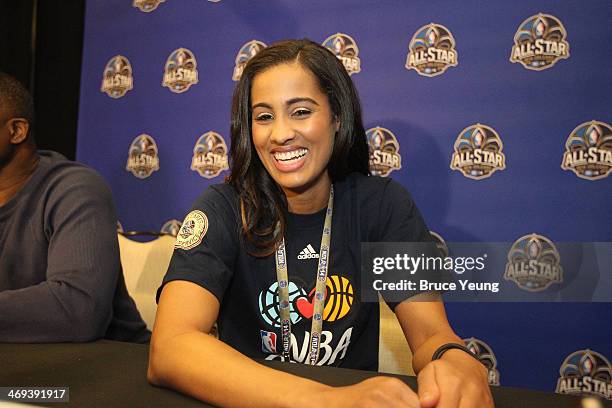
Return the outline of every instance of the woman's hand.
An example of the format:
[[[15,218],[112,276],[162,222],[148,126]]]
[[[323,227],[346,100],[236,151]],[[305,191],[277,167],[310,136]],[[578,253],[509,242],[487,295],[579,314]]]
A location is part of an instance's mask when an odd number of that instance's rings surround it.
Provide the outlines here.
[[[415,301],[407,300],[401,303],[395,308],[395,312],[409,344],[413,352],[413,367],[418,374],[419,394],[420,407],[425,408],[489,408],[494,407],[492,396],[489,388],[487,370],[481,363],[464,351],[456,349],[447,350],[439,360],[431,361],[432,356],[439,347],[448,343],[462,344],[463,342],[454,332],[448,323],[444,307],[439,295],[428,293],[425,298]]]
[[[461,350],[448,350],[443,355],[441,359],[432,361],[421,370],[418,376],[418,394],[421,408],[489,408],[494,407],[493,399],[489,388],[487,370],[481,363]]]
[[[382,376],[371,378],[351,386],[329,388],[323,392],[322,404],[326,407],[381,407],[414,408],[493,408],[494,404],[488,382],[487,370],[481,363],[461,350],[448,350],[440,360],[432,361],[423,368],[418,376],[418,395],[399,379]]]
[[[322,406],[328,408],[363,407],[374,408],[378,407],[385,408],[420,408],[419,399],[416,393],[401,380],[392,377],[378,376],[363,381],[354,385],[342,387],[334,387],[327,390],[323,393]]]

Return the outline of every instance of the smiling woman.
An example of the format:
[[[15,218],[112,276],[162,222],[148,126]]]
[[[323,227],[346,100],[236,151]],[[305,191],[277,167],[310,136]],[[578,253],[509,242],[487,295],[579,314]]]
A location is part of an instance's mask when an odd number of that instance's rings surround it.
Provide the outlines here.
[[[280,42],[265,49],[265,53],[251,60],[235,90],[232,107],[232,170],[229,180],[240,196],[244,234],[253,245],[252,252],[270,256],[284,234],[286,225],[283,207],[287,206],[293,213],[312,213],[324,207],[327,202],[331,182],[342,180],[351,173],[368,174],[368,148],[361,117],[361,109],[356,89],[340,61],[324,47],[308,40]],[[267,228],[260,226],[266,217],[275,221]],[[277,226],[279,234],[273,234]]]
[[[357,92],[341,62],[329,50],[308,40],[290,40],[265,48],[249,61],[235,90],[232,108],[231,174],[226,184],[212,186],[199,197],[180,229],[169,269],[158,292],[159,303],[151,346],[148,377],[152,384],[171,387],[218,406],[263,406],[390,407],[492,407],[485,368],[467,352],[448,324],[441,301],[391,303],[414,354],[413,366],[419,374],[419,395],[397,379],[379,376],[348,387],[331,387],[272,369],[254,362],[251,358],[378,370],[379,303],[361,302],[360,242],[431,241],[428,230],[408,192],[392,179],[369,176],[367,144]],[[209,335],[214,323],[218,322],[218,339]]]
[[[259,74],[254,81],[251,94],[253,103],[252,114],[252,133],[253,143],[260,159],[266,170],[283,191],[288,201],[288,210],[294,213],[313,213],[321,209],[326,205],[331,183],[327,168],[332,152],[334,136],[339,127],[339,123],[332,113],[326,95],[321,92],[313,74],[306,70],[298,63],[277,65]],[[282,85],[278,86],[278,78],[283,78]]]

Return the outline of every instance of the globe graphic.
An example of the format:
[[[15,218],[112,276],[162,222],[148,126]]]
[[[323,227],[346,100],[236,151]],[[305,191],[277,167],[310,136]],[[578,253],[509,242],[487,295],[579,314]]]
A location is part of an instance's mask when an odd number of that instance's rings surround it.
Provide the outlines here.
[[[259,306],[262,317],[269,325],[276,327],[280,327],[279,305],[278,288],[278,283],[274,282],[267,290],[261,292],[259,296]],[[294,305],[294,301],[299,297],[306,296],[306,292],[302,288],[298,287],[294,282],[289,282],[288,290],[289,294],[290,312],[290,320],[292,324],[299,322],[302,318],[298,313]]]

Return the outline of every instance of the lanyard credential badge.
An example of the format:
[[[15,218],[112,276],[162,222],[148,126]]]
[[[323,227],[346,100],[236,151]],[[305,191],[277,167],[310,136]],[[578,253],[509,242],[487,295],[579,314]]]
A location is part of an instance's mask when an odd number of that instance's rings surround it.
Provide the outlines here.
[[[326,290],[326,284],[329,262],[334,193],[332,184],[330,191],[322,235],[320,248],[318,268],[316,274],[316,287],[314,297],[309,353],[307,363],[312,365],[316,364],[319,354],[324,306]],[[291,335],[291,305],[289,299],[288,288],[289,284],[287,268],[287,261],[284,237],[275,255],[278,288],[279,310],[281,325],[282,357],[283,361],[290,361]]]

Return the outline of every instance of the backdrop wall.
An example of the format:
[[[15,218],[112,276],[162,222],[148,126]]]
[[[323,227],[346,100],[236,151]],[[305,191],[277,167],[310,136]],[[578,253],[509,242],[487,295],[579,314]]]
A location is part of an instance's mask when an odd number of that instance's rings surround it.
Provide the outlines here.
[[[308,37],[337,51],[350,71],[361,97],[376,170],[401,182],[413,195],[430,228],[448,241],[514,241],[533,232],[554,242],[612,241],[611,205],[612,123],[611,55],[608,42],[612,35],[609,1],[566,2],[517,0],[512,2],[466,0],[460,3],[452,1],[293,1],[183,0],[149,1],[109,0],[87,2],[77,152],[77,159],[97,169],[111,184],[124,230],[159,230],[166,221],[183,218],[195,198],[210,184],[222,182],[224,175],[224,143],[229,149],[229,110],[237,59],[279,39]],[[472,304],[452,303],[447,306],[449,317],[460,337],[479,339],[494,352],[501,385],[555,390],[564,359],[576,351],[581,368],[587,348],[600,354],[590,354],[591,366],[604,367],[612,355],[612,319],[610,303],[520,303]],[[576,137],[570,147],[574,153],[564,160],[567,139],[574,133]],[[204,135],[195,154],[195,171],[191,168],[197,141]],[[585,368],[575,376],[593,374]],[[586,161],[590,147],[595,159]]]

